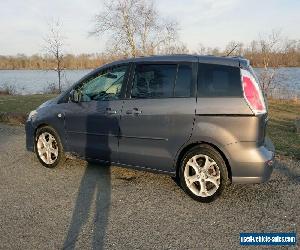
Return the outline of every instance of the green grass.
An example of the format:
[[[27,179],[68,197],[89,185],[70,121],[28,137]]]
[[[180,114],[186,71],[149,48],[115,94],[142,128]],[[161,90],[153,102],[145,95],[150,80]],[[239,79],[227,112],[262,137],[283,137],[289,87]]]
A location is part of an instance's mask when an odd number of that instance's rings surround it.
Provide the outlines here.
[[[275,145],[277,153],[282,154],[300,159],[300,135],[296,133],[295,123],[295,119],[300,118],[300,103],[298,103],[291,101],[269,100],[269,114],[270,120],[269,120],[267,132],[270,137]],[[19,113],[28,113],[33,110],[37,107],[42,103],[56,96],[52,94],[40,94],[38,95],[26,95],[22,96],[10,95],[0,95],[0,113],[6,112]]]
[[[300,135],[296,133],[295,121],[297,118],[300,119],[300,103],[295,102],[291,101],[269,100],[269,114],[270,120],[269,120],[267,132],[274,144],[276,148],[277,153],[286,155],[294,157],[300,160]]]
[[[37,94],[35,95],[0,95],[0,113],[6,112],[23,113],[28,113],[32,110],[36,109],[39,105],[48,100],[56,96],[57,95],[49,94]]]

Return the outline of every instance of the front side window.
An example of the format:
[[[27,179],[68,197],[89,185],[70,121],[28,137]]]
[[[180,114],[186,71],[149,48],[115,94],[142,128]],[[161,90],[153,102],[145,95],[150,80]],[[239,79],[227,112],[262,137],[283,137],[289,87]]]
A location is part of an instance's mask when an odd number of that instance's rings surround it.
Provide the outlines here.
[[[136,64],[131,95],[132,98],[158,98],[181,97],[191,97],[192,72],[191,65],[187,64],[186,65],[182,64]]]
[[[95,100],[97,101],[102,100],[112,100],[119,99],[124,79],[127,69],[127,65],[122,65],[124,66],[119,66],[104,70],[99,72],[95,75],[85,81],[78,90],[80,91],[82,96],[81,101],[85,102]]]
[[[210,64],[205,64],[199,63],[198,92],[198,96],[201,97],[242,97],[242,86],[241,82],[240,69],[236,67],[224,65]]]

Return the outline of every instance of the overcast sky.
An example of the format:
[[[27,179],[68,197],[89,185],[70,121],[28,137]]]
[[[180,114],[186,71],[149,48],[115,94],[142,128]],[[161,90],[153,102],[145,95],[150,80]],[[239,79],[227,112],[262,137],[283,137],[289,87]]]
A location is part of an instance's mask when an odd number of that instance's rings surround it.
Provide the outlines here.
[[[156,0],[157,7],[162,16],[168,16],[178,21],[180,25],[180,40],[186,44],[190,50],[196,50],[200,42],[206,46],[223,48],[229,41],[234,40],[246,43],[257,38],[259,34],[267,33],[274,29],[281,29],[283,34],[291,39],[300,39],[300,0],[194,0]],[[93,26],[92,20],[94,15],[101,10],[102,0],[0,0],[0,55],[14,55],[18,53],[29,55],[42,52],[43,37],[47,32],[47,23],[54,19],[59,18],[63,23],[68,45],[68,52],[76,54],[101,52],[105,51],[105,41],[95,37],[89,37],[88,32],[92,30]]]

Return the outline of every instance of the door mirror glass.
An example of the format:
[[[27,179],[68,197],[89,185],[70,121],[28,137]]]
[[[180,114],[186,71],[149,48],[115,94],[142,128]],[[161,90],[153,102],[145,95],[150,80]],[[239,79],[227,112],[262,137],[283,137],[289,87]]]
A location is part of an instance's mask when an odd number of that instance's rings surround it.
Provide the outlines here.
[[[73,89],[70,93],[70,96],[69,97],[70,101],[77,103],[80,102],[81,98],[81,92],[77,90]]]

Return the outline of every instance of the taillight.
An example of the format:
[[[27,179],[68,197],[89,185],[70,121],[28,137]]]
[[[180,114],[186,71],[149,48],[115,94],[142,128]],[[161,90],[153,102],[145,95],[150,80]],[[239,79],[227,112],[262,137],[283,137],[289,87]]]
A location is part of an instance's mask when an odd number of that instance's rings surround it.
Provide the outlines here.
[[[259,114],[266,113],[266,108],[262,92],[257,82],[250,72],[246,71],[248,70],[241,69],[242,79],[243,88],[244,96],[248,104],[254,113],[255,114]]]

